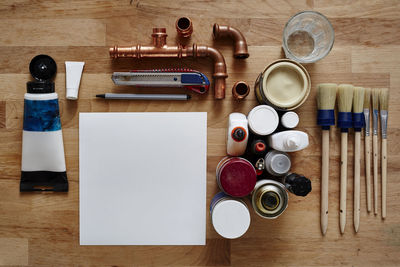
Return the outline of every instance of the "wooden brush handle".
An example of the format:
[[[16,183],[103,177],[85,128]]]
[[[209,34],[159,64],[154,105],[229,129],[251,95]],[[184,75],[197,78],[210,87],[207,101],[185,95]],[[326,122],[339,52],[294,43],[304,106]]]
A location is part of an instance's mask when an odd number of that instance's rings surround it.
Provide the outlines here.
[[[374,213],[375,215],[378,214],[378,156],[379,152],[378,151],[378,137],[377,135],[373,135],[373,180],[374,200]]]
[[[381,164],[382,172],[382,218],[385,219],[386,217],[386,198],[387,178],[387,139],[382,139],[382,149],[381,147],[382,153],[382,160]]]
[[[358,232],[360,221],[360,196],[361,198],[360,191],[360,167],[361,161],[360,154],[361,132],[357,131],[355,131],[355,140],[354,161],[354,208],[353,212],[354,212],[353,216],[354,222],[354,228],[356,233]]]
[[[366,183],[366,187],[367,207],[367,211],[370,212],[371,210],[372,203],[371,194],[371,137],[369,136],[365,136],[365,167]]]
[[[340,230],[343,235],[346,223],[346,207],[347,185],[347,159],[348,133],[346,132],[342,132],[341,135],[341,161],[340,182]]]
[[[322,163],[321,186],[321,229],[323,236],[326,233],[328,225],[328,200],[329,196],[328,192],[329,192],[328,188],[329,182],[329,130],[322,130]]]

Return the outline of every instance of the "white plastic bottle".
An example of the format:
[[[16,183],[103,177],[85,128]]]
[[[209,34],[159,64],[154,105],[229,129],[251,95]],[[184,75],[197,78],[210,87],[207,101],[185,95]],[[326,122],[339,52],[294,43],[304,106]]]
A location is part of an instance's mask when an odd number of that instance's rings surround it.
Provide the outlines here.
[[[248,140],[248,124],[247,119],[245,115],[241,113],[231,113],[229,116],[228,128],[227,139],[227,154],[231,156],[239,156],[244,154],[245,152]]]
[[[301,150],[307,147],[309,144],[308,134],[304,132],[295,130],[287,130],[289,131],[284,131],[273,134],[268,137],[268,142],[271,147],[276,150],[284,152],[293,152]]]

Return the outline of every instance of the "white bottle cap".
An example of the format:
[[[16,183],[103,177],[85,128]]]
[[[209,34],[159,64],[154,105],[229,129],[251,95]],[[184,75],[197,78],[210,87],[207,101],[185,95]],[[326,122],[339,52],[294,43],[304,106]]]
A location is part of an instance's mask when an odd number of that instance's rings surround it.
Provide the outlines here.
[[[297,114],[297,113],[290,111],[291,112],[286,112],[286,113],[282,115],[281,119],[281,123],[285,128],[289,128],[290,129],[294,128],[298,125],[299,121],[299,117]]]
[[[289,150],[297,150],[300,146],[300,144],[301,140],[295,135],[292,134],[288,136],[286,140],[285,147]]]
[[[212,214],[212,223],[216,232],[225,238],[234,239],[239,237],[243,235],[248,230],[250,223],[250,214],[248,208],[242,202],[235,200],[224,200],[217,203],[213,209]]]
[[[274,132],[278,126],[279,122],[279,118],[277,113],[273,107],[266,105],[260,105],[255,107],[249,112],[248,117],[248,123],[249,127],[255,134],[262,135],[268,135]]]

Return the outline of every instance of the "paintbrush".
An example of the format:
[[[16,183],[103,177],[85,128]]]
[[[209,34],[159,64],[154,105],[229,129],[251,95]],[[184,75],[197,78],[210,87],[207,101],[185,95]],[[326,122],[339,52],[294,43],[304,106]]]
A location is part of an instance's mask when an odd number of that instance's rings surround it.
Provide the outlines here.
[[[381,89],[379,100],[380,104],[381,133],[382,141],[381,145],[382,157],[381,162],[382,174],[382,218],[385,219],[386,217],[386,199],[387,177],[387,131],[388,109],[388,103],[389,93],[387,88]]]
[[[363,110],[365,122],[365,165],[366,187],[367,209],[368,212],[372,211],[371,210],[371,156],[371,148],[370,125],[370,107],[371,89],[369,88],[365,88],[364,99],[364,108]]]
[[[328,224],[328,191],[329,179],[329,134],[330,126],[335,125],[335,115],[334,110],[336,98],[337,84],[326,83],[317,85],[317,103],[318,107],[317,124],[322,127],[322,156],[321,179],[321,230],[323,235],[325,235],[327,230]]]
[[[379,153],[378,148],[378,131],[379,97],[379,89],[373,89],[372,92],[372,101],[373,111],[372,115],[373,123],[373,180],[374,202],[374,214],[376,215],[378,212],[378,157]]]
[[[359,228],[360,220],[360,197],[361,199],[360,190],[360,170],[361,160],[360,153],[361,135],[361,131],[364,126],[363,108],[364,100],[364,95],[365,89],[361,87],[354,87],[353,104],[353,125],[355,134],[354,161],[354,187],[353,219],[355,232],[357,233]]]
[[[340,183],[340,229],[342,234],[344,233],[346,221],[346,207],[347,185],[347,160],[348,138],[348,128],[352,128],[352,107],[353,93],[354,87],[349,84],[342,84],[338,86],[338,127],[341,128],[341,160]]]

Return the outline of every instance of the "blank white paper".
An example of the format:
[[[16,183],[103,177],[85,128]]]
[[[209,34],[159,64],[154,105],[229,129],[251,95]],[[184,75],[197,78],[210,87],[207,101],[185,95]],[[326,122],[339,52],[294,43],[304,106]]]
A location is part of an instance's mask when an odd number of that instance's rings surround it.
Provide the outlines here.
[[[205,245],[206,233],[206,178],[207,112],[147,112],[145,113],[79,113],[79,151],[80,173],[79,181],[80,189],[80,245]]]

